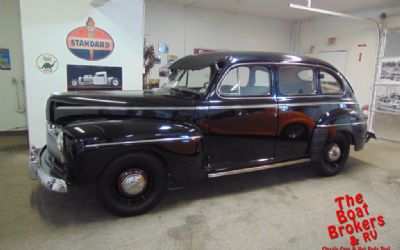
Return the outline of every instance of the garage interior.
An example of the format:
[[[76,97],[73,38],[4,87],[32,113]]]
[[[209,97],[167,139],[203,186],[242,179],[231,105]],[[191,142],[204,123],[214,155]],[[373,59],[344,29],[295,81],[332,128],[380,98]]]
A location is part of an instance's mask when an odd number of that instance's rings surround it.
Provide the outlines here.
[[[331,240],[327,231],[328,226],[337,223],[335,198],[339,196],[362,194],[371,214],[385,216],[385,225],[376,229],[378,237],[364,246],[400,249],[399,233],[400,229],[400,173],[398,159],[400,155],[400,17],[400,2],[392,0],[285,1],[235,0],[210,1],[206,0],[75,0],[58,2],[49,0],[0,0],[0,53],[5,60],[0,71],[0,96],[2,103],[0,110],[0,194],[2,198],[0,220],[0,249],[283,249],[329,249],[335,247],[350,247],[348,236]],[[265,51],[312,56],[329,62],[345,75],[355,92],[358,101],[368,114],[368,129],[376,134],[378,140],[371,140],[362,151],[352,151],[345,169],[338,175],[324,178],[315,174],[308,164],[206,180],[182,188],[169,190],[161,202],[152,210],[144,215],[122,218],[111,214],[99,205],[90,186],[63,194],[52,193],[28,177],[28,164],[29,150],[33,147],[42,147],[45,143],[45,103],[51,93],[68,91],[68,66],[85,64],[92,67],[122,67],[121,90],[141,90],[147,86],[143,81],[143,41],[159,50],[162,44],[169,52],[157,52],[158,61],[148,72],[146,84],[160,84],[168,79],[161,72],[168,62],[202,51]],[[71,53],[65,42],[68,33],[78,27],[88,25],[89,17],[112,36],[115,44],[112,54],[101,61],[84,61]],[[58,67],[46,72],[38,63],[43,54],[54,57],[53,65]],[[302,6],[329,11],[325,13],[289,7],[290,2]]]

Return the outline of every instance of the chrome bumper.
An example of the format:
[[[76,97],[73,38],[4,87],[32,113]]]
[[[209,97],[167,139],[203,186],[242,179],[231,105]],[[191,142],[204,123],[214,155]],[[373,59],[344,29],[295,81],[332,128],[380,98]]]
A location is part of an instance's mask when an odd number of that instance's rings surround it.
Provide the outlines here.
[[[42,185],[51,191],[56,192],[62,193],[66,193],[68,189],[66,181],[60,178],[51,175],[51,168],[46,162],[44,158],[47,154],[46,147],[41,149],[32,149],[30,153],[29,160],[29,174],[30,178],[34,180],[38,179]]]

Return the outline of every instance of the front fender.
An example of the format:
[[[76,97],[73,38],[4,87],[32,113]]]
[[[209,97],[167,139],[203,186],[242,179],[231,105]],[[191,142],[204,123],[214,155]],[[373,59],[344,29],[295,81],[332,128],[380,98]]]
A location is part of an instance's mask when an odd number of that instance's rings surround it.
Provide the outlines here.
[[[70,164],[75,179],[77,183],[83,183],[92,181],[115,159],[131,152],[141,152],[148,153],[160,158],[176,183],[181,184],[198,180],[204,177],[203,164],[203,154],[201,142],[202,135],[199,129],[195,125],[159,120],[137,119],[124,119],[120,120],[102,120],[80,121],[66,125],[63,129],[65,136],[65,141],[67,160]]]

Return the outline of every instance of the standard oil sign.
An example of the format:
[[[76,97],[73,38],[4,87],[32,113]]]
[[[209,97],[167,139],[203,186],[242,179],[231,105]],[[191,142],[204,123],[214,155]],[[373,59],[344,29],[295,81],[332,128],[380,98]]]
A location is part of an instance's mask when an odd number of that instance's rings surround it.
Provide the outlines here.
[[[82,59],[93,61],[100,60],[106,57],[111,54],[114,48],[114,42],[111,36],[105,31],[95,26],[94,20],[90,16],[85,24],[87,25],[75,29],[70,32],[67,37],[67,46],[70,51],[76,56]]]

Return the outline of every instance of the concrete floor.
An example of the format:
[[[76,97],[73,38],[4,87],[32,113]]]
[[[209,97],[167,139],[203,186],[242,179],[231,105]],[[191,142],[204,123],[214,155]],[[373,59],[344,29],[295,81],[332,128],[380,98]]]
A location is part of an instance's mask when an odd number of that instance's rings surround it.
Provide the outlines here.
[[[362,152],[353,152],[346,169],[339,175],[331,178],[317,177],[308,165],[270,170],[260,172],[209,180],[179,190],[169,191],[161,203],[149,213],[138,217],[124,218],[115,217],[98,205],[91,189],[75,190],[67,194],[56,194],[46,191],[36,182],[29,179],[27,173],[27,154],[26,139],[17,137],[7,138],[2,137],[0,141],[0,249],[322,249],[322,247],[334,247],[349,246],[349,237],[332,240],[328,236],[327,227],[332,224],[338,224],[335,213],[337,207],[333,200],[338,195],[362,193],[372,216],[383,215],[386,223],[383,227],[377,229],[378,237],[376,241],[360,246],[389,246],[393,249],[400,249],[400,144],[382,140],[370,142]]]

